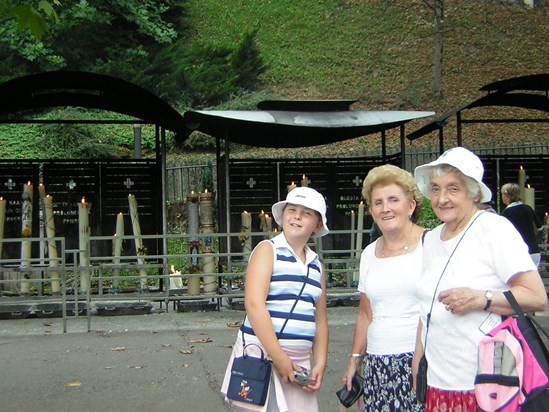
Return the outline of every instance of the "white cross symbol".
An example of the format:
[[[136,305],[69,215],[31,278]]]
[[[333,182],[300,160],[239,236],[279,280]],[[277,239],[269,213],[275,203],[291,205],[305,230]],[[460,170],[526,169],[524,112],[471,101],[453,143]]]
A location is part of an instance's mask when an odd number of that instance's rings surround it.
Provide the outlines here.
[[[5,186],[7,186],[9,190],[13,190],[13,187],[17,185],[16,184],[11,178],[5,183]]]
[[[67,185],[71,191],[72,190],[76,187],[76,184],[77,186],[76,181],[75,183],[73,179],[71,179],[67,184]]]
[[[355,176],[354,180],[353,181],[357,187],[360,186],[360,185],[362,181],[359,176]]]
[[[123,183],[126,188],[129,189],[134,185],[134,182],[129,178],[128,177],[124,183]]]
[[[249,187],[252,188],[253,188],[256,183],[258,183],[252,178],[254,177],[250,177],[250,179],[246,182]]]

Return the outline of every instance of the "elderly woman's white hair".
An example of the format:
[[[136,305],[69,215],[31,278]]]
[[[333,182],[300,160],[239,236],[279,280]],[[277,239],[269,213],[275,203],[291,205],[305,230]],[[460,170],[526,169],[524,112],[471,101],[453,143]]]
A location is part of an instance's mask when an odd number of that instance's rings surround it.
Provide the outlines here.
[[[472,152],[462,147],[456,147],[446,151],[434,161],[427,164],[416,167],[414,174],[418,185],[424,196],[430,199],[430,182],[434,169],[445,170],[439,168],[439,166],[446,165],[453,167],[462,174],[469,179],[465,179],[470,193],[474,197],[478,192],[474,187],[475,183],[478,184],[478,189],[481,195],[479,201],[482,203],[490,201],[492,197],[491,191],[482,181],[484,172],[484,168],[480,159]],[[467,182],[470,178],[472,181]]]

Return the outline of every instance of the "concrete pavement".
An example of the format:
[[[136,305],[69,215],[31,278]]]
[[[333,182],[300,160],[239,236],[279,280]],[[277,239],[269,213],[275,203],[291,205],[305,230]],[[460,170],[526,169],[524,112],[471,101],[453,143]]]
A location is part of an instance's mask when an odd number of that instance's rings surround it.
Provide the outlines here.
[[[39,318],[0,320],[0,411],[143,411],[147,410],[178,411],[232,411],[223,401],[218,392],[237,331],[233,325],[242,320],[243,311],[223,307],[219,312],[157,312],[155,308],[151,314],[127,316],[91,316],[91,331],[87,332],[86,317],[69,318],[67,334],[62,332],[62,320],[58,318]],[[322,411],[339,411],[335,394],[349,353],[357,307],[334,307],[329,309],[330,336],[329,359],[324,382],[318,395]],[[549,312],[537,314],[544,327],[549,327]]]
[[[237,332],[235,325],[242,320],[244,312],[223,307],[220,312],[154,312],[146,315],[118,316],[91,316],[91,332],[87,332],[86,317],[69,318],[67,332],[63,335],[62,318],[37,318],[0,320],[0,411],[141,411],[158,409],[164,411],[232,411],[231,407],[225,404],[219,394],[220,385]],[[323,386],[318,394],[322,411],[338,411],[336,395],[351,343],[357,307],[335,307],[329,309],[330,332],[329,361]]]

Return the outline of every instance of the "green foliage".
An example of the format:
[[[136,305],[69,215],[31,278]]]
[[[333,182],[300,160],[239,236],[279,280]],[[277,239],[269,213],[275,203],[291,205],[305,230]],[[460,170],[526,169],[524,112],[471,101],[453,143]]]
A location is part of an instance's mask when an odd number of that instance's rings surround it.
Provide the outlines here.
[[[134,137],[133,124],[25,124],[21,125],[1,124],[0,129],[0,156],[5,159],[33,159],[56,158],[118,158],[129,157],[133,156]],[[62,119],[72,121],[82,120],[87,121],[100,117],[95,111],[76,108],[63,108],[49,111],[33,118],[47,120]],[[154,155],[155,143],[155,134],[154,126],[143,124],[141,138],[144,158],[149,154]],[[130,120],[127,116],[111,113],[110,120]]]
[[[419,226],[426,228],[432,229],[441,224],[442,223],[437,217],[434,212],[431,203],[428,198],[424,198],[422,203],[420,212],[420,216],[417,222]]]
[[[17,4],[9,0],[0,0],[0,13],[8,16],[16,21],[19,29],[21,31],[28,27],[33,36],[40,41],[44,33],[49,30],[49,25],[48,21],[52,20],[58,24],[59,18],[53,6],[61,6],[60,2],[56,0],[51,2],[43,0],[37,1],[27,1]]]

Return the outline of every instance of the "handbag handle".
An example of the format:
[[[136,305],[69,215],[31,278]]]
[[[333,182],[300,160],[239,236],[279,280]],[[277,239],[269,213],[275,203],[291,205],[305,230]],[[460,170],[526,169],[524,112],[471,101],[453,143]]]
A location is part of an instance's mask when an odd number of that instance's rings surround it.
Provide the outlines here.
[[[262,348],[258,345],[254,343],[247,343],[243,348],[243,357],[247,357],[246,350],[249,346],[255,346],[260,350],[261,356],[261,360],[265,361],[266,359],[265,353],[264,352]]]

